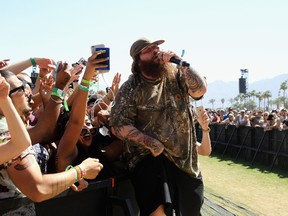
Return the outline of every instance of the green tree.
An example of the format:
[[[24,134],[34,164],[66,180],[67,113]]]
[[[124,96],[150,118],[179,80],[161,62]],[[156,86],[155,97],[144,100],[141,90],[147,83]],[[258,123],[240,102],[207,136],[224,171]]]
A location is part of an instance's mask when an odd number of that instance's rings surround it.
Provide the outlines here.
[[[283,100],[284,98],[283,103],[284,107],[288,107],[286,105],[286,91],[288,87],[288,85],[287,80],[283,82],[282,82],[280,86],[280,90],[284,91],[283,92]]]
[[[266,104],[265,103],[267,98],[267,105],[269,111],[270,103],[269,104],[270,100],[269,100],[272,96],[272,94],[270,90],[268,90],[264,92],[263,95],[264,105],[264,109],[266,109]]]
[[[224,107],[225,99],[223,98],[221,99],[222,107],[223,109]]]
[[[210,99],[209,102],[210,103],[212,104],[212,109],[214,109],[214,104],[216,100],[214,99]]]
[[[254,101],[257,93],[256,90],[252,90],[250,93],[250,94],[253,99]]]
[[[255,96],[258,98],[259,106],[258,104],[258,109],[261,109],[261,102],[263,99],[263,94],[261,92],[257,92]]]

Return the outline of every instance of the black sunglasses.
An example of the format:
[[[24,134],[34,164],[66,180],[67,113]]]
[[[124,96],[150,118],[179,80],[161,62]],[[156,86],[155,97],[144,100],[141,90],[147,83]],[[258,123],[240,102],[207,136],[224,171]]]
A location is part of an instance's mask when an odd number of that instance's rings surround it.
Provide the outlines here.
[[[80,136],[84,136],[89,133],[93,136],[96,135],[97,131],[97,128],[93,127],[94,128],[89,128],[91,129],[84,127],[86,128],[82,128],[80,135]]]
[[[20,90],[23,90],[21,91],[25,92],[26,83],[22,81],[22,85],[13,89],[9,91],[9,96],[10,98],[12,94]]]
[[[9,91],[9,96],[10,98],[12,94],[19,91],[20,89],[24,94],[26,90],[26,84],[28,84],[30,86],[28,82],[22,81],[22,85],[13,89]],[[32,95],[31,93],[28,95],[24,95],[27,97],[28,101],[28,103],[30,103],[32,99]]]

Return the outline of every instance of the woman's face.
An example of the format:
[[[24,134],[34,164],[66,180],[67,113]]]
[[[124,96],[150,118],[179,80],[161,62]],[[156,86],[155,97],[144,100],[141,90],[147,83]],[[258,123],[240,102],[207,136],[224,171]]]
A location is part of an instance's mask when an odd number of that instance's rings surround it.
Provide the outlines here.
[[[95,135],[95,131],[92,124],[87,115],[86,115],[84,124],[81,132],[80,135],[78,142],[80,144],[83,146],[88,148],[92,143],[93,135]]]

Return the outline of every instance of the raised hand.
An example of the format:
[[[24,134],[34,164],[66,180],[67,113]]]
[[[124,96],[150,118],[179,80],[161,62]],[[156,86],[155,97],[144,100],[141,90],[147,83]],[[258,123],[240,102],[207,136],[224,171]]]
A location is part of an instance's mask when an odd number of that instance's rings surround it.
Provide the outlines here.
[[[0,69],[7,66],[8,65],[8,61],[10,61],[10,59],[5,59],[1,61],[0,62]]]
[[[34,58],[36,63],[39,67],[40,68],[44,68],[49,70],[49,71],[51,70],[55,70],[56,66],[56,64],[54,60],[53,59],[43,58]]]
[[[68,84],[71,77],[71,73],[73,68],[70,66],[65,62],[59,62],[59,66],[57,68],[56,74],[56,78],[55,87],[60,89],[64,89],[67,84]]]
[[[99,58],[98,60],[97,56],[103,53],[103,51],[97,51],[91,55],[88,59],[84,75],[83,77],[87,80],[91,80],[91,79],[95,74],[96,73],[95,70],[100,68],[104,68],[108,66],[101,64],[99,64],[99,63],[107,61],[109,58]]]
[[[144,140],[144,144],[146,147],[147,148],[151,151],[152,155],[155,157],[161,154],[164,150],[165,149],[163,144],[159,141],[149,136],[145,135]]]
[[[171,58],[174,57],[181,58],[177,56],[174,52],[170,51],[159,51],[157,55],[156,62],[157,60],[160,64],[164,64],[170,61]]]
[[[10,85],[9,84],[5,79],[5,78],[0,75],[0,100],[5,99],[7,99],[10,89]]]
[[[119,87],[119,86],[121,79],[121,74],[117,72],[113,79],[111,87],[111,91],[112,90],[114,94],[117,94]]]

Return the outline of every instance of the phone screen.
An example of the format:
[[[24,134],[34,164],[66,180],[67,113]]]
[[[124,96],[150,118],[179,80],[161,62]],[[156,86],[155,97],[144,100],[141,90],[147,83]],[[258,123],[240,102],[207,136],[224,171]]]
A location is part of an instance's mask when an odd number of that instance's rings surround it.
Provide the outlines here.
[[[110,70],[110,53],[110,49],[105,47],[106,48],[102,48],[98,47],[100,48],[95,48],[95,51],[104,50],[107,52],[101,54],[96,57],[99,58],[105,58],[109,57],[109,60],[107,61],[105,61],[98,64],[108,65],[106,66],[108,67],[102,68],[97,68],[97,70],[108,71]]]

